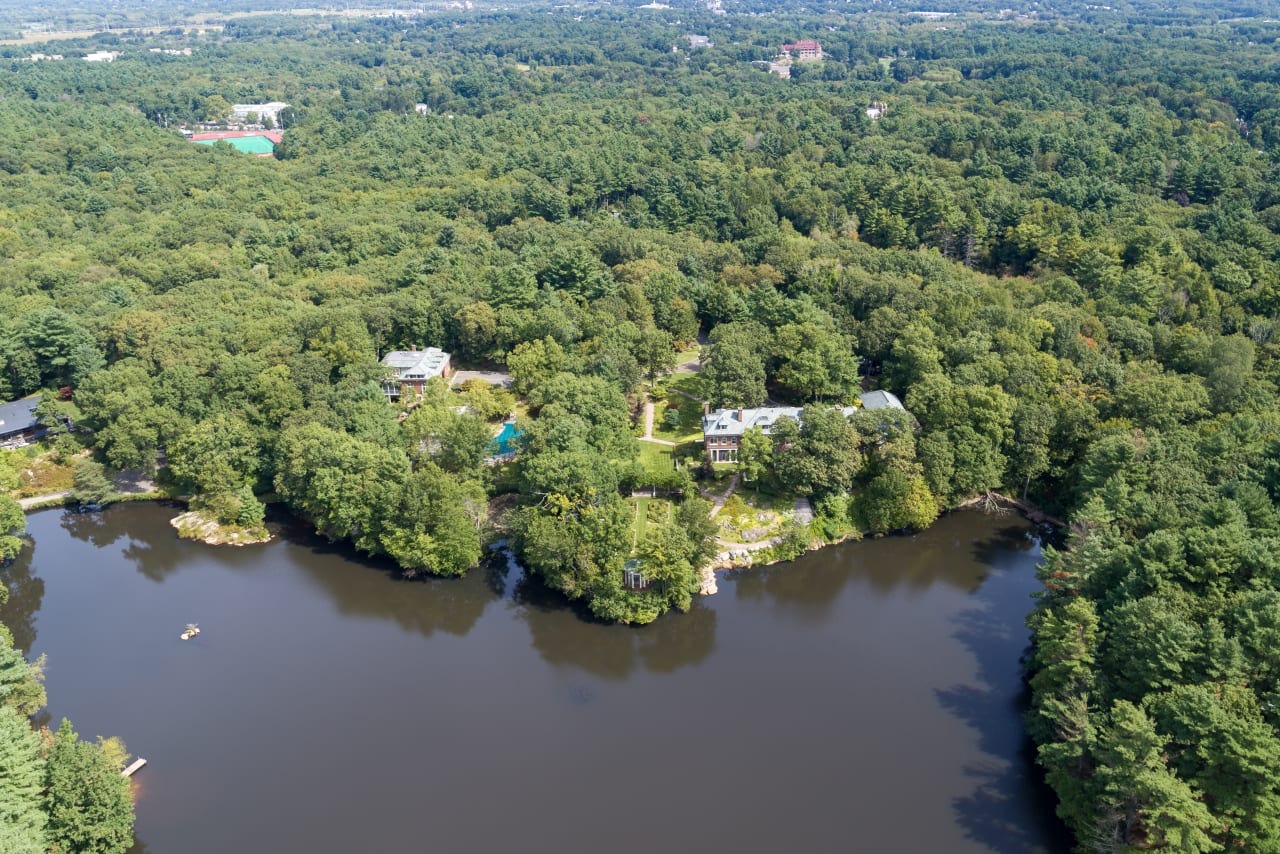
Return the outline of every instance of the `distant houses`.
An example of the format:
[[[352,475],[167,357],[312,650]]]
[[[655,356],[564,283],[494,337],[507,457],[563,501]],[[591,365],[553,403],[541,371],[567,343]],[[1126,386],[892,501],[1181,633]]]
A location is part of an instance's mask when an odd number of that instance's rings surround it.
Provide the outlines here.
[[[784,79],[790,79],[792,63],[797,61],[802,63],[823,61],[824,55],[820,43],[812,40],[803,40],[780,45],[779,54],[770,60],[755,60],[752,64]]]
[[[715,46],[708,36],[693,34],[686,34],[685,38],[688,42],[689,48],[692,50],[702,48],[709,48]]]
[[[797,422],[802,421],[803,407],[761,407],[757,408],[722,409],[705,413],[702,422],[706,457],[711,462],[735,462],[743,433],[754,427],[759,427],[767,436],[779,420],[786,418]],[[872,411],[883,409],[906,410],[897,396],[887,391],[877,390],[861,394],[858,405],[840,408],[846,418],[861,410]]]
[[[282,111],[289,108],[289,104],[282,102],[269,102],[265,103],[236,104],[231,107],[231,119],[233,123],[245,123],[267,125],[269,121],[272,126],[279,127],[280,123],[279,118]],[[250,116],[256,116],[256,122],[249,122]]]
[[[97,51],[84,56],[83,60],[87,62],[111,62],[122,55],[120,51]]]
[[[390,370],[382,386],[384,395],[390,400],[398,400],[406,388],[420,394],[429,380],[435,377],[448,378],[452,372],[450,354],[434,347],[418,350],[416,346],[407,351],[393,351],[386,354],[380,362]]]
[[[802,40],[794,43],[782,44],[780,52],[785,55],[795,55],[799,62],[815,62],[823,60],[823,52],[819,42],[811,40]]]

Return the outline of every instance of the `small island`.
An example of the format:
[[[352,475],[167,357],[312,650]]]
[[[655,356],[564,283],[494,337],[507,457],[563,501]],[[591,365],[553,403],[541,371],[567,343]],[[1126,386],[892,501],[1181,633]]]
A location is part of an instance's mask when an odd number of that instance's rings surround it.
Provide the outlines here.
[[[272,537],[266,526],[262,523],[252,527],[224,523],[203,508],[184,512],[173,518],[170,523],[182,538],[198,540],[210,545],[223,545],[242,546],[268,542]]]

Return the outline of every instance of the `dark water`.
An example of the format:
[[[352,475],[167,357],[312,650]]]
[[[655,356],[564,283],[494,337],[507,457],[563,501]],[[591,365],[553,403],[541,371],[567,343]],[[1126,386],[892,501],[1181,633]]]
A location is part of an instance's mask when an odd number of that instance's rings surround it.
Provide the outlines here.
[[[924,535],[824,549],[794,564],[722,577],[718,595],[642,630],[591,624],[502,561],[463,580],[407,583],[299,532],[265,546],[222,550],[178,540],[167,523],[173,508],[133,504],[86,516],[48,510],[28,517],[35,549],[6,572],[15,594],[0,616],[33,654],[47,653],[52,718],[71,717],[82,735],[117,734],[151,763],[137,775],[139,852],[158,854],[435,851],[1062,852],[1066,847],[1027,756],[1019,718],[1019,663],[1038,547],[1025,522],[964,513],[945,518]],[[204,629],[194,642],[177,638],[188,621]]]

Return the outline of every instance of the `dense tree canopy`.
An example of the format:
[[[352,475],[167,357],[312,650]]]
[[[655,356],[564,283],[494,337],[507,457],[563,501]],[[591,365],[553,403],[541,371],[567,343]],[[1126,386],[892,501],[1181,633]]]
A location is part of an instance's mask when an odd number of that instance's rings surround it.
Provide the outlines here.
[[[211,31],[117,32],[51,45],[0,46],[0,399],[69,386],[97,464],[159,473],[229,516],[254,515],[269,490],[327,534],[395,560],[409,573],[461,574],[478,560],[491,497],[513,491],[512,540],[528,568],[605,619],[643,621],[688,603],[716,535],[684,469],[665,482],[673,510],[639,539],[625,495],[642,480],[635,441],[644,382],[670,367],[676,349],[705,344],[702,389],[711,406],[802,405],[805,419],[748,439],[738,464],[751,484],[811,495],[820,520],[879,533],[927,526],[942,508],[1000,489],[1074,522],[1068,546],[1045,557],[1046,592],[1033,616],[1031,733],[1081,845],[1192,850],[1278,850],[1276,602],[1280,483],[1277,399],[1280,298],[1280,86],[1274,4],[1016,5],[941,1],[946,27],[890,2],[860,15],[841,6],[740,0],[718,15],[705,8],[475,8],[412,17],[235,16]],[[393,408],[383,397],[381,355],[411,345],[442,347],[470,365],[507,368],[520,403],[492,390],[432,391]],[[288,101],[278,158],[246,158],[224,146],[191,146],[172,130],[248,101]],[[754,66],[797,37],[821,38],[826,58],[780,78]],[[157,10],[58,2],[50,20],[154,23]],[[516,412],[521,432],[517,461],[489,466],[491,423]],[[910,415],[840,414],[863,389],[894,391]],[[122,50],[114,63],[26,61],[34,50],[73,56],[83,48]],[[643,590],[623,586],[629,559],[648,568]],[[20,527],[0,510],[0,551]],[[715,48],[690,49],[684,32],[708,34]]]

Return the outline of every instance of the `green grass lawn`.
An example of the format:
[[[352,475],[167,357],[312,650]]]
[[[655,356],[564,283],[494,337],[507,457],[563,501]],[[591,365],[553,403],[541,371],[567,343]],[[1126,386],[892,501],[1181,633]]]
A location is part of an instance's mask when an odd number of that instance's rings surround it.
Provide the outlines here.
[[[676,357],[676,362],[677,366],[685,365],[697,361],[700,355],[701,348],[696,346],[682,352],[678,351]]]
[[[674,467],[674,448],[649,442],[638,442],[639,450],[639,460],[649,472],[670,472]]]
[[[632,548],[634,552],[639,543],[643,542],[647,530],[650,524],[660,524],[664,522],[670,523],[673,507],[671,500],[660,498],[637,498],[628,500],[628,504],[633,505],[632,512]]]
[[[681,391],[700,399],[704,397],[703,379],[697,374],[679,374],[671,377],[666,384],[667,388]]]
[[[701,428],[702,406],[698,402],[676,394],[670,394],[664,399],[658,399],[655,404],[654,423],[654,438],[680,443],[700,438],[702,434]],[[667,411],[674,406],[681,414],[681,427],[674,431],[667,428],[664,421]]]
[[[736,471],[736,464],[732,463],[714,463],[715,476],[701,481],[699,485],[702,490],[717,495],[723,494]]]

